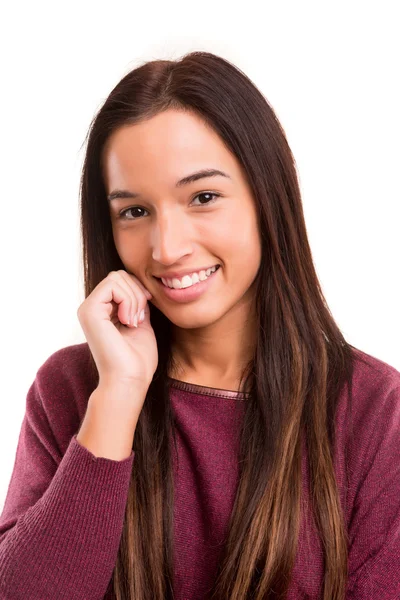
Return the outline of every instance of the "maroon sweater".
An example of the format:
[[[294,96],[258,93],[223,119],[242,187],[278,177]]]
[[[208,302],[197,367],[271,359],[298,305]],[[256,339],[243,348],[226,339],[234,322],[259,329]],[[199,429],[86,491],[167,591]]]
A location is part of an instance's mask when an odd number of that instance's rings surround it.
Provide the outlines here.
[[[40,368],[29,390],[11,478],[0,522],[0,600],[98,600],[114,597],[109,585],[116,560],[121,535],[134,454],[122,461],[97,458],[77,442],[76,437],[95,383],[87,377],[88,344],[68,346],[52,354]],[[353,416],[355,437],[349,435],[346,393],[342,393],[338,406],[335,469],[349,534],[349,582],[346,600],[394,600],[400,598],[400,372],[381,361],[358,350],[354,376]],[[241,412],[234,411],[235,401],[243,408],[244,396],[236,393],[193,385],[173,380],[171,402],[177,418],[177,430],[179,470],[174,466],[176,487],[175,508],[175,600],[203,600],[213,579],[218,560],[218,545],[225,536],[238,482],[235,437]],[[322,550],[310,516],[307,491],[308,475],[307,460],[303,454],[304,506],[298,552],[288,600],[320,600],[323,569]],[[344,449],[349,448],[350,479],[346,485],[344,472]],[[368,361],[368,366],[358,360],[361,356]]]

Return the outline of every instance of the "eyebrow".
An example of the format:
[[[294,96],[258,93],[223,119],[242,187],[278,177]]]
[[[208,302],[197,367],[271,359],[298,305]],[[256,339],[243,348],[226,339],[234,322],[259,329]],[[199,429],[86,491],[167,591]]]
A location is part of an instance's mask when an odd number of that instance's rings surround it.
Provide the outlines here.
[[[203,178],[206,178],[220,176],[225,177],[231,179],[229,175],[222,171],[217,169],[213,169],[204,169],[193,173],[184,177],[176,182],[175,187],[179,188]],[[140,194],[128,191],[129,190],[120,190],[116,189],[111,192],[107,197],[109,202],[119,198],[137,198]]]

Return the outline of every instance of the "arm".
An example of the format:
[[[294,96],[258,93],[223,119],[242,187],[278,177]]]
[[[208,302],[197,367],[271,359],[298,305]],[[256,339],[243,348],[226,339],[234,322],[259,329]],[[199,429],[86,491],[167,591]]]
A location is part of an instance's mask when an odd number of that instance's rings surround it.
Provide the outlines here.
[[[60,599],[97,600],[104,597],[115,565],[122,529],[134,455],[131,451],[134,431],[134,422],[129,430],[126,418],[124,424],[116,417],[107,423],[96,416],[89,399],[87,415],[90,422],[85,418],[82,424],[86,437],[79,443],[77,434],[73,435],[64,455],[59,460],[54,432],[47,418],[46,405],[55,403],[55,399],[46,397],[46,388],[38,375],[28,393],[26,411],[21,428],[14,466],[0,523],[0,597],[5,600],[56,598]],[[113,456],[126,456],[120,460],[96,455],[84,446],[86,439],[93,450],[106,434],[110,440],[117,439],[116,428],[125,432],[125,439],[114,449],[111,442],[103,448]],[[96,389],[92,396],[97,398],[99,405],[99,393]],[[46,373],[53,380],[57,373]],[[64,411],[62,419],[67,419]]]

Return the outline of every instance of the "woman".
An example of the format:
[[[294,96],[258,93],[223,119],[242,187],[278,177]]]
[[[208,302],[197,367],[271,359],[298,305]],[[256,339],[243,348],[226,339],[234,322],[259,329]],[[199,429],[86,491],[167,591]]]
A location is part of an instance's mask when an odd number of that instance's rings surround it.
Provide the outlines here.
[[[58,350],[41,367],[29,392],[13,473],[0,525],[2,590],[4,597],[161,600],[165,598],[226,600],[263,599],[393,599],[400,594],[400,477],[400,372],[347,343],[329,311],[314,268],[305,225],[294,159],[273,109],[249,79],[228,61],[207,52],[193,52],[176,61],[154,60],[130,72],[114,88],[91,124],[83,169],[81,193],[85,298],[77,313],[88,343]]]

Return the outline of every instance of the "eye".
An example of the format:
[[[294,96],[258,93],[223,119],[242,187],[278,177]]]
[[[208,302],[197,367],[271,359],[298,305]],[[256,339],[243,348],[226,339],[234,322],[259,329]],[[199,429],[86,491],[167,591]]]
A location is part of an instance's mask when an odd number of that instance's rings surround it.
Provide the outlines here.
[[[138,206],[136,207],[131,207],[120,212],[118,216],[119,219],[126,220],[137,220],[142,215],[137,215],[132,218],[133,217],[126,217],[126,214],[130,211],[135,211],[133,210],[148,212],[143,208]]]
[[[200,197],[201,196],[214,196],[214,199],[211,200],[206,203],[208,204],[199,204],[202,206],[210,204],[214,202],[217,197],[219,197],[219,194],[214,193],[210,192],[203,192],[195,196],[193,200]]]
[[[118,218],[125,220],[138,220],[142,215],[137,213],[136,216],[130,217],[126,216],[128,212],[133,211],[142,211],[147,212],[147,210],[139,206],[134,206],[136,207],[132,207],[125,209],[119,213]],[[212,203],[216,201],[216,198],[220,196],[220,194],[209,192],[203,192],[196,195],[193,200],[202,196],[209,196],[214,197],[210,200],[206,200],[206,203],[201,203],[200,206],[207,206]]]

